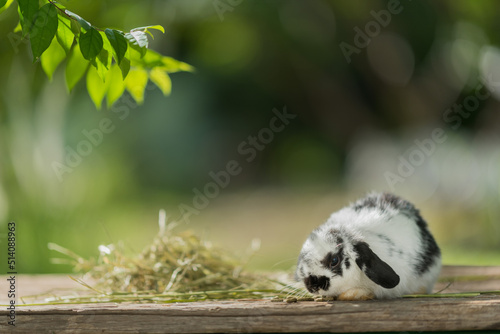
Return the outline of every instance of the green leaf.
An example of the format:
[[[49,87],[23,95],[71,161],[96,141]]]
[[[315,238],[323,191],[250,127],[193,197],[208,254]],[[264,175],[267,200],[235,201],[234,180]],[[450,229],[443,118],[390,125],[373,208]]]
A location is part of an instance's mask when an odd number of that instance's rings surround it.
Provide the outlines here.
[[[0,14],[9,8],[13,1],[14,0],[4,0],[0,1]]]
[[[135,61],[133,60],[141,60],[147,53],[148,49],[143,49],[147,52],[143,53],[138,47],[131,47],[133,46],[129,47],[127,53],[128,53],[128,57],[131,61],[131,63]]]
[[[147,51],[148,44],[148,40],[147,35],[144,31],[131,31],[131,32],[124,35],[130,44],[132,49],[134,49],[140,53],[141,57],[145,55]]]
[[[20,18],[23,29],[23,36],[27,35],[30,31],[33,23],[35,14],[39,9],[39,0],[18,0],[19,10],[21,14]]]
[[[125,36],[129,41],[131,44],[136,45],[142,48],[147,48],[148,46],[148,39],[146,33],[143,31],[132,31],[129,33],[125,34]]]
[[[127,58],[125,56],[119,66],[122,73],[122,77],[124,81],[129,72],[130,68],[130,60]]]
[[[91,29],[91,24],[87,21],[78,15],[68,10],[65,10],[65,13],[69,16],[74,19],[79,23],[81,27],[87,31]]]
[[[30,42],[34,60],[38,59],[41,55],[50,45],[56,33],[58,25],[57,10],[53,4],[49,3],[40,8],[34,15],[34,22],[30,31]]]
[[[177,60],[173,58],[164,56],[148,48],[146,54],[142,58],[132,52],[130,53],[131,65],[141,67],[150,68],[158,67],[170,73],[182,71],[186,71],[191,72],[195,70],[191,65]]]
[[[130,31],[139,31],[137,30],[147,31],[149,29],[155,29],[161,31],[163,33],[165,33],[165,29],[160,25],[149,25],[151,26],[147,26],[135,28]]]
[[[117,64],[113,64],[111,68],[107,74],[106,81],[108,88],[106,97],[107,101],[107,107],[110,108],[122,95],[125,89],[125,84],[122,75],[121,70]]]
[[[50,80],[52,80],[53,74],[56,69],[61,62],[65,59],[66,55],[65,51],[59,44],[56,37],[54,38],[51,43],[47,50],[41,55],[41,64],[42,68]]]
[[[103,42],[103,49],[107,50],[109,54],[111,61],[111,56],[113,52],[113,48],[104,31],[99,31],[100,34],[102,38]]]
[[[68,55],[74,40],[75,36],[71,28],[71,20],[63,15],[58,15],[59,22],[56,34],[57,40],[64,50],[67,56]]]
[[[90,63],[84,59],[79,48],[75,45],[72,49],[70,53],[66,67],[65,78],[66,76],[66,83],[69,91],[72,91],[77,82],[81,79],[87,69]]]
[[[172,73],[182,71],[191,72],[195,71],[194,67],[184,62],[178,60],[171,57],[163,56],[162,59],[163,66],[162,64],[161,68],[165,69],[168,73]]]
[[[79,38],[80,34],[82,29],[80,24],[76,21],[74,20],[70,20],[71,22],[71,30],[73,33],[75,37],[75,38]]]
[[[104,82],[106,78],[106,75],[111,66],[112,56],[111,52],[112,48],[110,43],[107,39],[104,33],[100,31],[101,36],[103,39],[103,47],[98,55],[95,59],[91,61],[92,65],[97,69],[97,72],[103,81]]]
[[[20,31],[22,31],[21,18],[20,19],[20,20],[14,29],[13,32],[16,33]]]
[[[103,47],[103,40],[99,32],[95,29],[91,27],[87,32],[81,34],[79,39],[80,49],[82,54],[85,59],[89,60],[93,60],[101,51]]]
[[[168,95],[171,93],[171,89],[172,85],[171,80],[168,74],[163,70],[157,67],[151,70],[149,74],[149,77],[154,84],[162,91],[163,95]]]
[[[98,110],[101,110],[102,102],[106,93],[107,88],[107,84],[103,82],[99,75],[94,67],[90,67],[87,73],[86,81],[87,87],[88,92],[93,102]]]
[[[144,93],[148,80],[148,73],[144,69],[138,68],[132,68],[129,72],[127,77],[125,80],[125,86],[127,90],[135,100],[137,104],[142,104],[144,100]]]
[[[103,48],[100,53],[95,59],[95,64],[93,63],[97,70],[98,75],[99,75],[103,82],[105,81],[106,75],[111,65],[111,54],[104,48]]]
[[[165,29],[160,25],[150,25],[152,26],[147,26],[135,28],[131,30],[131,32],[140,31],[142,31],[148,34],[154,39],[154,35],[148,30],[151,29],[155,29],[160,31],[163,33],[165,33]]]
[[[105,32],[106,36],[114,50],[115,56],[115,58],[118,64],[120,64],[127,50],[128,45],[127,40],[122,33],[116,30],[108,29],[106,29]]]

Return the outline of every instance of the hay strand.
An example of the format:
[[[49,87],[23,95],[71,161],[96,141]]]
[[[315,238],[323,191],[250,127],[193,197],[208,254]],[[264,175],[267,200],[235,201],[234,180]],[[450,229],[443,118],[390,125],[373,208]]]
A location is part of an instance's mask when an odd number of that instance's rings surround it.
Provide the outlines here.
[[[82,278],[68,276],[89,290],[93,293],[83,296],[48,297],[44,300],[48,303],[73,303],[90,302],[94,303],[111,302],[152,302],[163,303],[212,299],[227,299],[266,298],[282,294],[277,288],[276,281],[270,280],[267,276],[243,271],[244,265],[260,246],[260,242],[254,239],[245,260],[239,260],[229,253],[202,240],[190,231],[174,232],[177,223],[166,223],[166,212],[160,209],[158,222],[159,231],[151,243],[140,254],[129,256],[125,253],[122,244],[99,245],[99,258],[86,259],[66,248],[53,243],[48,244],[48,248],[67,257],[52,260],[55,263],[72,263],[75,272],[83,274]],[[85,281],[95,281],[95,287],[89,283]]]

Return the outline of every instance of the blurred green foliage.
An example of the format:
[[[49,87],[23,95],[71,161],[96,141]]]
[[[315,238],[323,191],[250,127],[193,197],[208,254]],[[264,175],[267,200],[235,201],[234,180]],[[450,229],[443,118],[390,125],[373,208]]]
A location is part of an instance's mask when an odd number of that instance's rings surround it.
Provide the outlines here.
[[[349,64],[339,45],[344,42],[356,47],[356,27],[363,31],[387,6],[387,1],[245,1],[220,14],[212,1],[165,1],[61,1],[67,7],[97,25],[125,30],[154,23],[164,26],[167,33],[150,41],[150,48],[193,65],[198,72],[172,74],[172,94],[167,98],[151,83],[146,88],[144,104],[139,107],[127,93],[111,107],[96,111],[81,82],[68,94],[60,68],[49,82],[39,64],[32,64],[29,46],[11,31],[17,26],[17,14],[10,9],[0,15],[0,234],[4,233],[7,220],[17,221],[19,272],[64,272],[70,268],[50,264],[47,242],[55,242],[85,256],[96,255],[98,245],[123,240],[131,252],[140,250],[155,234],[157,210],[164,207],[174,220],[179,218],[179,204],[192,204],[195,189],[201,189],[212,180],[208,173],[224,170],[228,161],[237,160],[243,169],[198,215],[193,215],[189,226],[210,240],[242,252],[254,237],[262,238],[262,254],[255,257],[253,267],[263,269],[287,268],[294,264],[298,250],[308,233],[331,213],[371,189],[396,191],[418,205],[444,249],[447,263],[500,264],[500,206],[499,95],[493,84],[485,87],[491,94],[460,118],[459,127],[443,118],[447,110],[473,96],[488,75],[500,81],[500,58],[497,14],[500,4],[495,0],[400,1],[401,11],[375,34],[369,44],[352,54]],[[396,173],[399,161],[418,149],[413,141],[427,139],[435,128],[442,128],[448,138],[392,190],[383,174],[388,171]],[[238,146],[270,125],[274,108],[284,108],[299,116],[280,132],[248,163],[238,151]],[[79,148],[82,153],[60,183],[52,167],[54,161],[62,162]],[[94,137],[97,145],[82,145],[96,129],[102,132]],[[101,122],[106,119],[112,123],[108,133],[101,131]]]

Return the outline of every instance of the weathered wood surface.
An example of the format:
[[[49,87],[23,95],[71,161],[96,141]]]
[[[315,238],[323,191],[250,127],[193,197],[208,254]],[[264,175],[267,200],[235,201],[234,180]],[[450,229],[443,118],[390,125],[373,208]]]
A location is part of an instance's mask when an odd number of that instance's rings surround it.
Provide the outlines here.
[[[300,302],[291,304],[266,300],[249,300],[163,304],[96,304],[33,306],[19,306],[16,310],[16,327],[7,326],[6,319],[7,310],[3,306],[0,312],[0,333],[196,333],[205,332],[209,333],[274,332],[365,332],[388,331],[444,331],[467,330],[500,330],[500,295],[482,295],[468,298],[427,298],[353,302]],[[500,267],[446,267],[441,274],[449,282],[456,281],[444,292],[459,292],[500,290]],[[51,289],[81,288],[66,276],[20,276],[17,289],[23,296],[44,292]],[[0,294],[0,304],[6,304],[6,293]],[[450,283],[442,282],[436,286],[437,291]],[[5,282],[5,275],[0,279]]]

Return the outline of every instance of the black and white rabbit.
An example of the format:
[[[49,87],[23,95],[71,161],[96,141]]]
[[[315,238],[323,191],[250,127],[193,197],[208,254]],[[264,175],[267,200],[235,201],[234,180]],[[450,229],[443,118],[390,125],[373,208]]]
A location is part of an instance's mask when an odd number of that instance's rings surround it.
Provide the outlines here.
[[[303,282],[308,291],[314,294],[329,296],[335,296],[340,300],[361,300],[377,298],[395,298],[407,294],[430,293],[437,279],[441,269],[441,255],[440,250],[418,210],[410,203],[394,195],[386,193],[374,193],[332,214],[327,222],[315,229],[305,242],[299,256],[295,277],[297,281]]]

